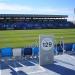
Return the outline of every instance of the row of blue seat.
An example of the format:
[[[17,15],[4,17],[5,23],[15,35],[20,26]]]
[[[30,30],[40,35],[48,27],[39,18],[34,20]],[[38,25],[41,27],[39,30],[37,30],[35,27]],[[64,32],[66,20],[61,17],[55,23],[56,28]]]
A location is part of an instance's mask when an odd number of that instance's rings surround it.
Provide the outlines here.
[[[59,21],[53,21],[51,22],[21,22],[9,23],[3,24],[5,23],[0,23],[0,29],[36,29],[41,28],[39,29],[44,28],[68,28],[75,27],[73,24],[73,23],[68,22],[66,21],[67,22],[64,21],[60,22],[62,21],[57,22]]]
[[[2,48],[1,51],[1,55],[2,57],[6,57],[19,56],[24,56],[29,55],[38,56],[39,54],[39,47],[34,47],[32,48],[13,48],[15,49],[9,48]],[[65,44],[64,46],[64,50],[67,51],[75,51],[75,44]],[[56,48],[55,46],[54,49],[55,53],[57,50],[58,53],[63,52],[63,50],[60,45],[61,44],[57,44]]]
[[[17,48],[19,49],[15,48],[16,49],[8,48],[2,48],[1,51],[1,57],[7,57],[18,56],[22,56],[31,55],[35,56],[38,55],[39,49],[38,47],[33,47],[35,48]],[[16,52],[16,50],[17,50],[17,51]]]

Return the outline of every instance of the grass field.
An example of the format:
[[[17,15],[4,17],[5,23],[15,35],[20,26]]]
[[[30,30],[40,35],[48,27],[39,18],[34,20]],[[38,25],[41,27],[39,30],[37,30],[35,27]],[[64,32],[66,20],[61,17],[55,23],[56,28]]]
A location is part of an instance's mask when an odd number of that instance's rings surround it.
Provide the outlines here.
[[[0,48],[7,47],[22,47],[29,46],[38,45],[39,35],[43,34],[46,35],[54,35],[56,41],[59,42],[60,39],[63,35],[65,43],[75,43],[75,29],[42,29],[44,30],[40,29],[42,30],[10,30],[0,31]]]

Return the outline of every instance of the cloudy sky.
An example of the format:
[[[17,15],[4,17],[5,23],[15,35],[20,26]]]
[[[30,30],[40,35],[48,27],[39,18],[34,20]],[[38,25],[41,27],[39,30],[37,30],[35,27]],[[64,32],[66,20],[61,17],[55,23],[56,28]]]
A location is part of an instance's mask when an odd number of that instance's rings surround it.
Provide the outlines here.
[[[73,19],[74,13],[75,4],[75,0],[0,0],[0,14],[41,14],[56,15],[69,15],[69,19]]]

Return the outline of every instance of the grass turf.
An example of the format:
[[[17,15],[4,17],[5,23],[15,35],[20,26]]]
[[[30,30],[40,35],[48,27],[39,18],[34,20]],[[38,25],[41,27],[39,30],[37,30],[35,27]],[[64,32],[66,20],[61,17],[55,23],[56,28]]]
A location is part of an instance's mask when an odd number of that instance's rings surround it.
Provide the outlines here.
[[[22,47],[29,46],[38,45],[39,41],[39,35],[44,35],[42,34],[47,35],[54,35],[56,42],[58,43],[61,37],[63,36],[64,38],[65,43],[75,43],[75,29],[42,29],[38,30],[6,30],[0,31],[0,48],[7,47]]]

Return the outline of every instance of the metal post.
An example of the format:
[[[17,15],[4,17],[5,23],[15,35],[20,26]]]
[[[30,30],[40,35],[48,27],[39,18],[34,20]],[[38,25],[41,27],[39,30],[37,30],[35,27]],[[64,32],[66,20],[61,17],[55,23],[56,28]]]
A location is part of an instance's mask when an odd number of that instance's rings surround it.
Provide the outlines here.
[[[61,47],[63,51],[63,55],[65,51],[64,46],[64,37],[61,37],[60,44]]]

